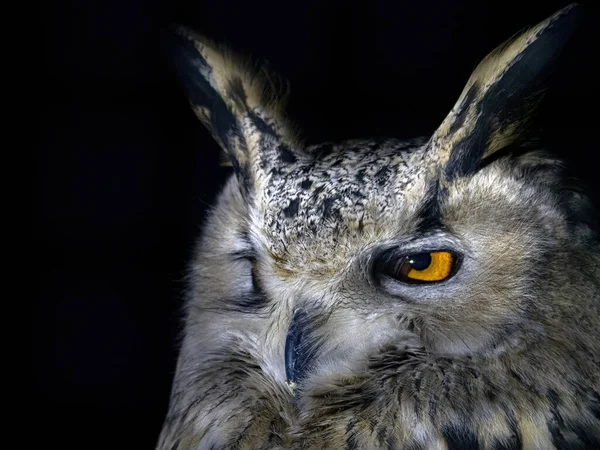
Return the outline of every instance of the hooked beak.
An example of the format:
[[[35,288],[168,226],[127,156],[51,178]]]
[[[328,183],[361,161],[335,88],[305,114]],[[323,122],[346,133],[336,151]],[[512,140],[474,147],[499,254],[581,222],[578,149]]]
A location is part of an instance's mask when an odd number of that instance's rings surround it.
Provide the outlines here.
[[[311,323],[308,315],[304,310],[299,310],[294,313],[287,335],[285,345],[285,360],[286,382],[292,393],[299,382],[303,379],[311,365],[318,350],[319,344],[311,335]]]

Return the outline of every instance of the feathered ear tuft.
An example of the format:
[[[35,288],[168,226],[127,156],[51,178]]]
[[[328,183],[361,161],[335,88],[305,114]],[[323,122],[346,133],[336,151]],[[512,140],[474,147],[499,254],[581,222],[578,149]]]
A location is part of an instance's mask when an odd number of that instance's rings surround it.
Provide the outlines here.
[[[578,7],[573,4],[560,10],[535,26],[523,31],[499,46],[482,60],[475,69],[454,107],[430,140],[430,152],[443,168],[441,183],[446,183],[457,177],[468,175],[479,168],[482,159],[511,144],[520,137],[541,97],[545,83],[561,51],[576,28]]]
[[[178,26],[170,33],[166,47],[171,62],[178,79],[185,91],[194,112],[225,152],[229,163],[237,174],[243,193],[253,193],[260,175],[257,171],[278,162],[275,154],[283,148],[285,152],[293,155],[299,145],[283,114],[290,87],[264,66],[259,66],[241,58],[228,49],[182,26]]]

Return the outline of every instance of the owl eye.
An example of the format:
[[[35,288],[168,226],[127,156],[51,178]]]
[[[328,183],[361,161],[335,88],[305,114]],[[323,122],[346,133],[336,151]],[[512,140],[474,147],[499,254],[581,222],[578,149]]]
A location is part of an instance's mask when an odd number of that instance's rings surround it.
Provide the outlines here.
[[[433,251],[403,255],[398,258],[386,258],[383,264],[379,265],[379,272],[387,276],[406,283],[433,283],[443,281],[451,277],[456,270],[457,266],[457,256],[451,252],[447,251]]]

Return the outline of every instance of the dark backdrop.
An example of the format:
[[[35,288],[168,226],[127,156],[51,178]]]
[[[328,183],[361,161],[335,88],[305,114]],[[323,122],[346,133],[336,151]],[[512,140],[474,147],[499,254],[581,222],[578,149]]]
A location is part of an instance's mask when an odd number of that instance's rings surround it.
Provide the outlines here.
[[[526,25],[535,23],[568,3],[563,1],[382,1],[261,1],[59,0],[41,5],[44,76],[40,78],[46,98],[41,103],[41,140],[37,160],[34,234],[37,296],[32,315],[33,409],[28,409],[38,437],[61,448],[153,448],[166,410],[176,355],[175,340],[184,285],[183,278],[202,219],[229,171],[218,166],[219,150],[190,111],[181,92],[168,72],[160,52],[160,31],[172,21],[186,24],[243,52],[269,61],[273,69],[292,81],[291,116],[302,127],[307,141],[388,135],[407,137],[431,133],[451,108],[475,64],[496,45]],[[591,163],[587,155],[597,153],[597,47],[592,42],[599,24],[596,12],[587,4],[584,20],[552,80],[540,119],[548,145],[571,163],[575,174],[596,190],[598,162]]]

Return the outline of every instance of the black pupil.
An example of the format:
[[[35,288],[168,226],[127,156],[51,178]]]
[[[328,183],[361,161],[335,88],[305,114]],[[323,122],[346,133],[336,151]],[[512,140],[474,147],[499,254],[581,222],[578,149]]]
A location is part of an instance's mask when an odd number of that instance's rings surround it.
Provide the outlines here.
[[[417,254],[409,256],[409,261],[413,269],[416,270],[421,271],[426,269],[430,266],[431,262],[431,255],[428,253],[420,253],[422,254]]]

